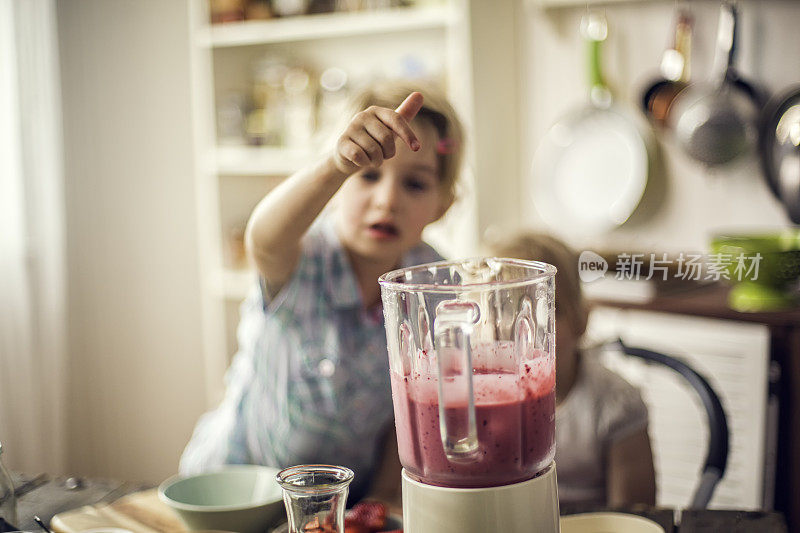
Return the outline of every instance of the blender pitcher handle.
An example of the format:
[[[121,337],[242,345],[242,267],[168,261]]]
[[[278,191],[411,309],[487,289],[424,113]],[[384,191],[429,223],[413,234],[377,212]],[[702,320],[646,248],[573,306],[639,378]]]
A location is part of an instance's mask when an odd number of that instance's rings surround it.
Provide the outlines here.
[[[480,315],[479,306],[473,302],[452,300],[442,302],[437,305],[434,325],[436,354],[439,373],[438,385],[440,430],[444,450],[448,459],[455,462],[473,462],[478,458],[479,446],[477,431],[473,390],[473,372],[470,339],[473,327]]]

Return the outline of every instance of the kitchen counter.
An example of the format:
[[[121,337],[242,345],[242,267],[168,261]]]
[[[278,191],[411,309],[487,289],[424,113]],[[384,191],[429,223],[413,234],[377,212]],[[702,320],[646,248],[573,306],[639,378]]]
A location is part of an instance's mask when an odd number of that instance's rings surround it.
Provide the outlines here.
[[[671,282],[663,285],[656,284],[651,298],[641,302],[623,301],[610,298],[600,298],[591,301],[596,305],[608,305],[614,307],[677,313],[688,315],[752,322],[773,326],[800,326],[800,307],[779,311],[747,313],[736,311],[728,307],[727,300],[730,286],[719,283],[710,284],[678,283]]]

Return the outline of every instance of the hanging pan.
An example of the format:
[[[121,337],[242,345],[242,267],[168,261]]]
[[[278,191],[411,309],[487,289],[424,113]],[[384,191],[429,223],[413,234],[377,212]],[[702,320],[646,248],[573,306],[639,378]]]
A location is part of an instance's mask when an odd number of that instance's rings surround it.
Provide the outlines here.
[[[737,39],[737,23],[738,13],[735,3],[725,1],[721,6],[716,49],[711,80],[705,83],[692,84],[678,94],[670,109],[668,119],[683,150],[694,159],[709,166],[727,164],[752,151],[757,141],[757,121],[763,102],[758,89],[740,76],[734,67]]]
[[[614,102],[601,72],[600,48],[608,33],[606,20],[601,14],[588,13],[581,22],[582,33],[587,43],[590,87],[590,104],[569,113],[552,126],[541,142],[535,153],[530,181],[534,204],[544,221],[559,234],[586,235],[598,234],[617,227],[630,217],[642,197],[647,181],[650,162],[649,152],[652,145],[652,134],[645,121]]]
[[[667,121],[668,113],[672,103],[678,94],[687,87],[690,73],[692,26],[693,22],[691,15],[686,10],[678,10],[675,16],[674,40],[671,47],[664,51],[660,67],[661,77],[650,83],[642,93],[642,108],[645,114],[658,126],[665,126]]]

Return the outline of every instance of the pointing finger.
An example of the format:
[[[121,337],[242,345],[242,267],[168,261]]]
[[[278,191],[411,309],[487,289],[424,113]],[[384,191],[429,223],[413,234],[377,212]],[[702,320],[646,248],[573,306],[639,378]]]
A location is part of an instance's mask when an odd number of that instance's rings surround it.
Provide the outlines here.
[[[381,108],[375,113],[382,123],[398,136],[414,151],[420,150],[420,144],[418,139],[413,130],[409,125],[407,120],[400,114],[389,109]]]
[[[424,99],[422,94],[418,92],[413,92],[396,108],[396,112],[409,122],[413,119],[422,107]]]

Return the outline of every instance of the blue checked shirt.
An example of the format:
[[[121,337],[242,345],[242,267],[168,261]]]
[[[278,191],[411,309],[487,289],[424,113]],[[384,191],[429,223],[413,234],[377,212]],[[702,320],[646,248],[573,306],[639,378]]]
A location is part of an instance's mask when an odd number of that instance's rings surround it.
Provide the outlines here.
[[[347,466],[356,473],[350,492],[355,497],[362,496],[368,487],[379,453],[380,438],[393,419],[386,339],[381,309],[364,309],[352,267],[329,219],[321,216],[304,237],[301,256],[292,279],[270,300],[264,290],[256,290],[242,303],[238,339],[239,349],[226,375],[226,394],[220,406],[201,417],[180,461],[181,474],[195,473],[221,465],[250,463],[282,467],[306,463],[326,463]],[[441,256],[424,242],[405,255],[402,264],[407,266],[439,260]]]

